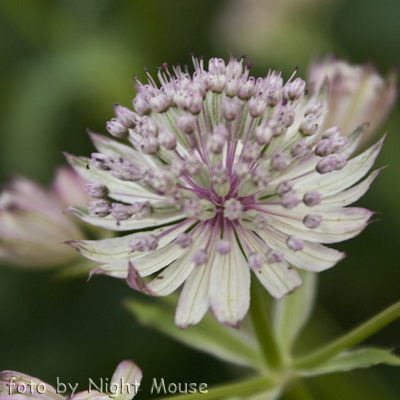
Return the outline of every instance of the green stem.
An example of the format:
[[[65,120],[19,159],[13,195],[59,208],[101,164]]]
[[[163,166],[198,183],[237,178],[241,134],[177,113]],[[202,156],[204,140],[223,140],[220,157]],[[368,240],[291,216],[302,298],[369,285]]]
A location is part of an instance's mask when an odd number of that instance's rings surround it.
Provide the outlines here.
[[[282,400],[312,400],[313,398],[307,388],[301,380],[297,381],[291,390],[285,394],[283,395]]]
[[[160,400],[184,400],[185,397],[191,400],[217,400],[229,398],[235,398],[241,396],[247,396],[272,389],[276,384],[270,377],[258,377],[255,378],[233,383],[208,388],[204,389],[203,393],[198,392],[191,394],[187,394],[169,397],[161,397]]]
[[[335,355],[357,344],[367,338],[387,325],[391,322],[400,317],[400,302],[398,302],[388,308],[370,319],[356,328],[339,338],[306,356],[305,356],[293,361],[293,367],[299,369],[313,367],[329,359]]]
[[[250,313],[255,330],[260,344],[267,362],[271,369],[278,370],[282,365],[281,355],[280,355],[274,334],[271,318],[270,311],[263,300],[264,290],[261,286],[256,277],[252,273],[251,290],[251,298]]]

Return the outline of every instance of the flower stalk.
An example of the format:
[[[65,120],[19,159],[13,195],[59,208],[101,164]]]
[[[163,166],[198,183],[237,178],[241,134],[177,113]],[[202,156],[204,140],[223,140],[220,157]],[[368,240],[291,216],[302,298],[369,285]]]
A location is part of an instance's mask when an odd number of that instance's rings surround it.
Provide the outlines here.
[[[337,354],[361,342],[396,319],[400,317],[400,302],[397,302],[351,331],[327,345],[326,345],[310,354],[294,360],[293,365],[295,369],[301,369],[313,367],[327,360]]]
[[[251,295],[250,314],[256,333],[259,343],[263,351],[267,363],[272,370],[279,370],[282,366],[282,361],[273,331],[270,309],[268,309],[265,300],[265,294],[254,276],[252,276],[251,289]]]

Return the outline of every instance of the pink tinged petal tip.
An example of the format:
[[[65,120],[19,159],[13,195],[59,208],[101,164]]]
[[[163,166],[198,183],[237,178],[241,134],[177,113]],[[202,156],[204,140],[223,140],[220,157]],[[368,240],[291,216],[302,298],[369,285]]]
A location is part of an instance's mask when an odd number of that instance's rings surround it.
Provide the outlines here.
[[[153,296],[158,296],[158,294],[151,290],[145,280],[141,277],[136,269],[135,269],[133,264],[129,261],[129,265],[127,281],[128,286],[137,291]]]

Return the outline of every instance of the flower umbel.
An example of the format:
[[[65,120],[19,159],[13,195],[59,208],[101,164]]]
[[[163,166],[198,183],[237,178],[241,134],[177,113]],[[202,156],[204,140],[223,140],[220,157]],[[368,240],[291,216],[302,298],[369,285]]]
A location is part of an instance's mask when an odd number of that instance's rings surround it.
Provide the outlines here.
[[[76,261],[77,257],[68,247],[62,244],[66,240],[72,237],[80,239],[85,237],[77,222],[81,224],[79,220],[63,213],[68,204],[74,202],[81,205],[86,204],[89,198],[83,193],[84,181],[72,169],[66,166],[58,169],[55,179],[50,190],[46,190],[35,183],[23,177],[16,177],[4,187],[0,195],[0,261],[18,266],[39,268],[60,266]]]
[[[279,299],[293,291],[302,284],[297,268],[318,272],[331,267],[345,256],[342,252],[326,247],[320,243],[336,243],[353,237],[362,231],[373,213],[363,208],[346,208],[365,193],[378,172],[373,172],[366,180],[353,187],[369,170],[380,150],[382,141],[354,159],[349,158],[361,139],[366,124],[342,138],[340,127],[334,126],[321,132],[327,101],[327,84],[317,93],[307,92],[305,81],[292,77],[285,84],[279,72],[269,72],[266,78],[250,77],[251,63],[235,59],[226,64],[222,59],[210,59],[207,72],[202,58],[193,58],[194,73],[164,64],[158,73],[160,89],[149,73],[149,84],[138,83],[138,93],[133,102],[136,112],[115,105],[116,118],[106,125],[110,133],[126,143],[90,133],[98,152],[90,159],[67,155],[69,162],[93,187],[94,199],[87,208],[71,207],[71,211],[86,222],[116,231],[134,231],[125,236],[107,240],[70,242],[83,256],[103,264],[91,271],[125,279],[131,287],[151,295],[166,296],[184,284],[176,312],[175,323],[182,328],[200,321],[210,306],[220,322],[237,327],[249,309],[250,271],[254,273],[271,295]],[[151,282],[142,279],[158,272]]]
[[[361,124],[365,122],[369,123],[368,131],[363,137],[359,147],[363,147],[368,142],[387,116],[393,106],[397,96],[397,74],[395,70],[391,71],[385,79],[379,75],[371,62],[363,65],[353,65],[337,59],[332,55],[320,60],[314,60],[309,69],[308,81],[313,91],[318,91],[327,76],[329,80],[328,113],[324,121],[324,127],[328,128],[334,124],[340,126],[344,136]]]

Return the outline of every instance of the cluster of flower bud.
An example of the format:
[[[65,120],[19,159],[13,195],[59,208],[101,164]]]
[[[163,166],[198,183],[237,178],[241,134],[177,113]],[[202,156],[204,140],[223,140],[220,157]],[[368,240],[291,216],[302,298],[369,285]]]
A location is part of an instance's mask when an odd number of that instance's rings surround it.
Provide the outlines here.
[[[123,204],[117,203],[112,203],[111,211],[111,215],[118,221],[126,220],[134,216],[134,218],[139,220],[141,219],[150,217],[152,214],[152,208],[149,202],[143,202],[141,203],[137,202],[129,206]]]
[[[272,249],[270,249],[265,253],[263,258],[263,255],[257,252],[251,252],[248,256],[248,261],[249,267],[253,269],[253,270],[257,270],[260,269],[265,262],[270,263],[268,264],[278,263],[282,262],[284,259],[284,255],[281,251]]]
[[[110,202],[104,199],[100,199],[89,203],[89,208],[91,215],[101,217],[105,217],[111,214],[117,221],[121,221],[126,220],[134,216],[135,219],[141,219],[150,217],[152,214],[152,208],[149,202],[137,202],[131,205],[126,205],[119,203],[114,203],[110,204]]]
[[[130,132],[127,130],[133,128],[137,125],[138,115],[134,112],[125,107],[120,106],[117,102],[114,105],[114,110],[116,117],[107,122],[106,127],[110,134],[115,137],[120,138],[126,138]]]
[[[230,220],[236,220],[242,218],[243,214],[243,206],[240,201],[232,198],[228,200],[227,200],[224,205],[224,217]]]
[[[204,68],[204,58],[197,59],[192,57],[195,70],[192,77],[187,71],[183,72],[180,66],[173,67],[174,74],[170,73],[166,63],[159,67],[158,76],[161,85],[160,89],[148,73],[149,83],[144,85],[139,83],[137,96],[133,101],[134,108],[139,115],[145,115],[152,111],[159,113],[167,111],[170,106],[176,106],[195,117],[201,112],[207,90],[217,93],[225,93],[227,97],[247,103],[247,107],[252,117],[261,117],[265,112],[267,107],[273,107],[279,104],[283,98],[290,100],[298,99],[303,95],[305,84],[300,78],[288,83],[284,86],[282,77],[277,72],[270,72],[267,77],[255,79],[249,75],[250,61],[243,67],[243,60],[230,60],[227,65],[222,58],[213,58],[209,60],[207,72]],[[230,103],[228,101],[222,103],[221,114],[229,121],[236,118],[240,106],[239,102]],[[190,119],[178,122],[186,133],[192,133]],[[112,131],[118,133],[123,129],[115,124]],[[117,116],[117,120],[123,126],[127,126],[123,121]]]

